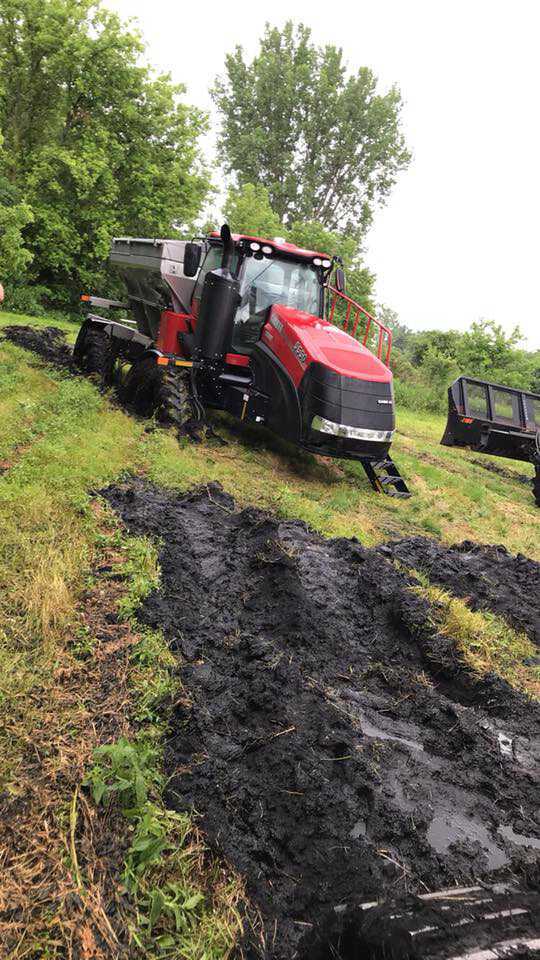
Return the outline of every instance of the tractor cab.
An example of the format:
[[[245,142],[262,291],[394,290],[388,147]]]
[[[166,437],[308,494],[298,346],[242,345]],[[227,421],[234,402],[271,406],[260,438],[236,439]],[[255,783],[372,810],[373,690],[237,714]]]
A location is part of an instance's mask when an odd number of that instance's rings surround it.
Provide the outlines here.
[[[239,301],[235,311],[231,348],[234,352],[248,354],[259,340],[270,310],[275,305],[285,306],[313,317],[322,318],[324,310],[324,289],[333,261],[326,255],[304,250],[281,240],[269,241],[250,236],[233,235],[234,250],[230,265],[230,272],[238,284]],[[205,281],[209,272],[219,269],[223,258],[223,243],[217,235],[208,238],[201,250],[201,262],[191,301],[191,312],[194,318],[198,318]]]

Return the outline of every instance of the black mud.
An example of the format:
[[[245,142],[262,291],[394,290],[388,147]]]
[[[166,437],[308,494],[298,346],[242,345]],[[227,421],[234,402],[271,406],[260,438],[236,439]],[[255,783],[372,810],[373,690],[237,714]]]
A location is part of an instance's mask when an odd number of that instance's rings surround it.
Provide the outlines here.
[[[72,347],[67,344],[65,332],[55,327],[37,328],[27,325],[10,325],[0,328],[0,336],[38,355],[50,365],[76,373],[80,373],[73,362]]]
[[[234,501],[216,485],[183,496],[136,481],[107,489],[104,494],[133,533],[160,539],[161,588],[148,597],[140,614],[144,623],[163,629],[177,657],[184,696],[174,712],[166,756],[169,802],[178,809],[196,809],[211,844],[245,877],[251,902],[262,916],[262,926],[247,934],[246,955],[277,958],[382,957],[384,940],[391,934],[402,944],[383,956],[411,956],[393,922],[359,908],[365,901],[399,898],[394,913],[414,914],[421,927],[432,928],[433,908],[414,897],[451,886],[508,881],[530,891],[539,882],[540,816],[538,809],[539,710],[499,679],[474,680],[459,663],[450,640],[438,636],[429,625],[429,607],[410,591],[407,577],[378,550],[366,550],[353,540],[324,540],[298,521],[281,521],[257,509],[237,510]],[[452,944],[462,924],[443,933],[423,957],[462,956]],[[511,577],[520,585],[520,564],[506,557],[504,571],[508,600],[505,613],[516,617],[522,594],[516,592],[516,611],[510,607]],[[405,565],[418,565],[418,541],[411,541],[411,556],[402,540],[398,554]],[[494,942],[477,927],[465,926],[473,948]],[[521,935],[530,938],[535,925],[529,907],[519,917]],[[506,914],[495,939],[507,941],[511,923]],[[441,554],[473,555],[440,547]],[[525,947],[515,955],[532,956]]]
[[[523,631],[540,647],[540,564],[522,555],[513,555],[503,546],[485,546],[469,541],[450,547],[428,538],[414,537],[391,543],[381,547],[379,551],[425,573],[432,583],[445,587],[454,595],[468,599],[473,609],[486,610],[502,615],[516,629]]]
[[[495,474],[503,478],[529,486],[532,482],[533,478],[525,474],[522,474],[507,468],[496,463],[487,456],[483,459],[477,458],[471,458],[469,461],[481,467],[488,472]]]

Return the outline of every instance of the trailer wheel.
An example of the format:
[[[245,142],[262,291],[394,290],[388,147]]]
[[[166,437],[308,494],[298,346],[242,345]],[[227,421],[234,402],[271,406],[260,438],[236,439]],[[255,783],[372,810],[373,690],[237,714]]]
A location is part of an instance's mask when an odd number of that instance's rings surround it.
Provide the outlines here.
[[[540,507],[540,464],[536,468],[536,472],[535,477],[533,480],[533,493],[535,500],[537,506]]]
[[[78,347],[78,360],[80,368],[87,374],[91,375],[95,374],[102,378],[105,374],[108,366],[110,353],[110,339],[105,332],[100,330],[91,328],[86,330],[81,343]]]

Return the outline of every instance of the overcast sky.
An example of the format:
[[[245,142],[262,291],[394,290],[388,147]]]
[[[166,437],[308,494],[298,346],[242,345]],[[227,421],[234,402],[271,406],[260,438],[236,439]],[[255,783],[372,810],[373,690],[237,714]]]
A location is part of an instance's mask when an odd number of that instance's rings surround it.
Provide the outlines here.
[[[148,43],[148,60],[187,86],[189,101],[209,110],[208,87],[223,65],[225,54],[239,42],[253,55],[266,20],[281,26],[288,17],[311,26],[315,42],[341,45],[351,70],[363,64],[374,69],[383,90],[396,82],[404,98],[403,127],[414,162],[401,176],[386,206],[377,212],[367,243],[366,260],[377,276],[376,298],[396,310],[403,322],[416,329],[433,327],[466,329],[475,318],[492,317],[507,329],[519,322],[530,347],[540,348],[540,304],[537,279],[538,238],[540,233],[539,41],[540,3],[536,0],[383,0],[334,4],[310,0],[274,0],[270,4],[243,0],[224,3],[159,0],[104,0],[124,17],[136,17]]]

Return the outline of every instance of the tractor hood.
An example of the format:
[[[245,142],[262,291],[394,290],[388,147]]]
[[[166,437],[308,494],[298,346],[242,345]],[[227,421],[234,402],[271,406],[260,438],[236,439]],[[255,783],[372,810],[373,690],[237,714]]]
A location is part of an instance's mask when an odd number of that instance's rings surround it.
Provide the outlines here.
[[[392,380],[392,373],[387,366],[357,340],[344,331],[324,320],[286,306],[276,305],[271,310],[269,318],[263,330],[262,340],[286,367],[297,386],[300,382],[310,363],[317,363],[344,377],[389,384]]]

